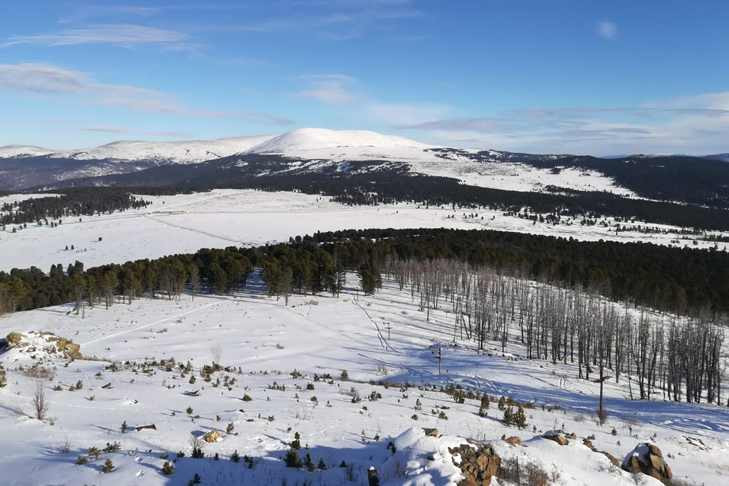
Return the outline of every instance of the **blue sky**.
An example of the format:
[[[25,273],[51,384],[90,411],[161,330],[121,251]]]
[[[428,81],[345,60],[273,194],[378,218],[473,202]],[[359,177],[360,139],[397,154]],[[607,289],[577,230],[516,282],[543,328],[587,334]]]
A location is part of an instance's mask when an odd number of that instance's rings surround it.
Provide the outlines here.
[[[170,140],[284,132],[299,127],[374,130],[438,144],[519,151],[612,154],[635,153],[709,153],[729,151],[729,1],[652,0],[634,1],[379,0],[157,1],[140,2],[6,1],[0,23],[0,143],[72,148],[125,139]]]

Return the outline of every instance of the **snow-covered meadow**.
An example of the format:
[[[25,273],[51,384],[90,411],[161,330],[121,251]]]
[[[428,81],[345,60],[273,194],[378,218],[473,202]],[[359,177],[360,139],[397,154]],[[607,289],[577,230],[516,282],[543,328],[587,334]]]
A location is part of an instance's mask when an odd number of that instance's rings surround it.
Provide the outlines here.
[[[702,248],[714,247],[714,243],[697,239],[695,245],[693,236],[674,233],[679,229],[658,225],[649,225],[669,230],[664,234],[648,234],[635,231],[622,231],[616,234],[613,221],[607,220],[608,225],[585,226],[575,221],[553,225],[505,215],[496,210],[479,210],[469,214],[462,210],[407,204],[372,206],[347,206],[332,201],[329,197],[290,192],[265,192],[250,190],[215,190],[209,192],[163,196],[140,195],[153,203],[148,208],[95,216],[85,216],[76,220],[67,217],[59,227],[30,225],[25,229],[14,231],[10,225],[0,232],[0,270],[35,266],[46,271],[54,264],[69,264],[81,260],[87,267],[144,258],[154,258],[175,253],[194,252],[201,248],[259,245],[271,242],[287,241],[289,237],[323,231],[376,228],[434,228],[489,229],[568,237],[582,240],[647,241],[658,244]],[[726,243],[718,243],[719,248],[726,249]]]
[[[629,401],[625,382],[606,384],[608,423],[600,427],[595,418],[598,384],[577,379],[576,366],[523,359],[524,349],[512,342],[504,355],[496,343],[479,355],[468,342],[453,342],[453,317],[444,310],[431,311],[429,321],[409,295],[387,280],[381,293],[367,297],[350,288],[340,296],[293,296],[288,304],[265,295],[256,278],[246,291],[230,296],[183,296],[178,300],[142,299],[106,310],[100,305],[77,316],[69,305],[18,313],[0,318],[0,336],[15,330],[36,347],[12,348],[0,357],[8,375],[8,385],[0,390],[0,470],[7,471],[4,485],[56,484],[184,485],[198,473],[205,484],[366,484],[367,467],[377,466],[384,484],[450,485],[461,478],[448,449],[468,439],[492,441],[502,459],[518,458],[522,466],[533,463],[549,474],[554,485],[661,484],[644,476],[632,476],[581,443],[589,436],[595,448],[621,458],[640,442],[653,441],[659,445],[676,478],[691,484],[719,485],[729,469],[729,410],[719,407],[658,401]],[[435,388],[451,384],[531,403],[524,430],[501,424],[502,413],[492,401],[487,418],[478,416],[479,400],[467,399],[462,404]],[[40,359],[53,375],[44,385],[49,406],[46,423],[30,418],[37,373],[26,369]],[[310,472],[286,468],[282,460],[296,431],[301,434],[302,456],[308,451],[316,465],[321,458],[327,469]],[[205,459],[178,458],[173,476],[162,475],[161,466],[181,451],[190,456],[191,437],[217,431],[221,439],[204,447]],[[33,332],[50,332],[78,343],[84,359],[69,362],[45,352],[50,338]],[[74,464],[91,447],[102,448],[117,441],[120,448],[86,464]],[[564,447],[539,436],[552,428],[577,435]],[[226,367],[206,382],[199,371],[214,360]],[[173,358],[179,364],[190,363],[193,370],[184,375],[178,365],[158,365]],[[443,438],[424,437],[422,427],[437,427]],[[524,445],[514,447],[499,439],[505,436],[519,436]],[[106,457],[112,460],[115,470],[107,475],[99,472]],[[252,466],[230,460],[234,452],[251,458]],[[133,427],[152,424],[157,430],[137,430]],[[434,349],[441,344],[440,368]],[[68,391],[80,381],[81,390]]]

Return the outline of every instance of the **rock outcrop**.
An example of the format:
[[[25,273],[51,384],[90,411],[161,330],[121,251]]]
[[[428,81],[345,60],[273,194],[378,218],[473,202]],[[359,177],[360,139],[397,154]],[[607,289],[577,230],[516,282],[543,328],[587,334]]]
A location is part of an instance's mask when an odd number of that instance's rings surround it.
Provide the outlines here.
[[[451,454],[458,454],[460,457],[460,463],[456,464],[461,470],[465,478],[459,482],[459,486],[490,486],[492,477],[496,475],[501,465],[501,460],[490,444],[480,445],[462,444],[460,447],[448,449]]]
[[[222,438],[222,433],[216,430],[212,431],[208,432],[202,436],[202,438],[205,442],[210,443],[214,443],[220,441]]]
[[[663,458],[662,452],[655,444],[647,443],[640,443],[629,453],[625,457],[621,465],[622,469],[634,474],[641,473],[648,475],[661,481],[671,480],[672,476],[672,472],[670,468]]]
[[[543,438],[554,441],[555,442],[562,446],[570,444],[567,436],[563,432],[556,430],[552,430],[544,433],[542,435]]]

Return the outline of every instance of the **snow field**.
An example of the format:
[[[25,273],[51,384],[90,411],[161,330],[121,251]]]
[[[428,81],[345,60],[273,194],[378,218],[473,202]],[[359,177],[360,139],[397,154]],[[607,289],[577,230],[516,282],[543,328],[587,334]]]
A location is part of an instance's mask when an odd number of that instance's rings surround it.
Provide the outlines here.
[[[366,467],[377,466],[384,484],[453,485],[460,478],[446,449],[468,439],[493,441],[502,458],[518,457],[521,465],[534,461],[561,485],[657,484],[645,478],[633,478],[581,444],[582,437],[594,436],[593,445],[620,458],[639,442],[655,440],[678,478],[689,478],[695,484],[719,484],[729,465],[729,412],[719,407],[662,402],[628,401],[625,382],[605,384],[609,422],[601,427],[595,422],[597,384],[576,379],[576,366],[521,359],[523,348],[512,342],[503,356],[496,342],[480,355],[466,342],[452,342],[453,317],[443,310],[433,310],[429,322],[408,295],[389,281],[376,296],[363,296],[350,289],[340,296],[292,296],[289,306],[264,295],[255,279],[248,290],[232,296],[184,296],[178,300],[148,299],[86,310],[83,318],[66,305],[19,313],[0,318],[0,333],[46,331],[74,340],[88,360],[76,360],[66,367],[61,359],[47,358],[56,376],[45,384],[53,425],[28,418],[36,380],[19,370],[46,356],[39,345],[36,350],[12,349],[0,357],[8,375],[8,385],[0,390],[0,462],[0,470],[12,472],[6,477],[12,485],[48,484],[183,485],[197,472],[206,484],[305,484],[366,484]],[[503,426],[500,412],[493,401],[487,418],[478,417],[478,400],[457,403],[449,396],[430,387],[452,384],[536,404],[527,410],[527,429]],[[222,441],[204,446],[208,458],[218,452],[221,461],[182,459],[171,478],[159,473],[163,462],[182,449],[189,457],[190,437],[214,430],[222,432]],[[281,460],[297,431],[315,463],[322,459],[329,469],[312,473],[285,468]],[[91,446],[101,447],[118,440],[122,452],[108,454],[118,469],[109,475],[99,472],[103,459],[82,466],[73,462]],[[195,384],[177,368],[123,366],[124,361],[140,363],[171,359],[194,366]],[[565,447],[535,436],[554,428],[576,433],[578,438]],[[231,370],[215,373],[207,383],[198,371],[215,358]],[[253,470],[227,460],[235,452],[255,458]],[[130,427],[155,423],[157,430],[120,432],[124,420]],[[436,427],[445,435],[440,440],[423,436],[421,427]],[[504,435],[521,437],[526,446],[514,447],[498,440]],[[433,351],[434,342],[443,344],[443,357],[440,375]],[[330,374],[334,379],[314,381],[314,374]],[[391,439],[398,445],[396,455],[386,448]],[[352,404],[352,388],[363,398]],[[81,379],[83,390],[67,389]],[[120,371],[106,369],[112,362],[119,363]],[[369,383],[373,380],[390,382],[389,387]],[[341,370],[347,370],[350,380],[340,380]],[[369,401],[371,392],[379,393],[383,398]],[[335,467],[344,460],[351,468]],[[199,397],[185,395],[199,389]],[[230,422],[235,431],[225,433]]]
[[[583,226],[576,221],[556,226],[505,215],[499,211],[477,210],[477,217],[469,217],[466,211],[406,204],[374,206],[347,206],[334,202],[328,197],[289,192],[266,192],[250,190],[215,190],[210,192],[164,196],[140,196],[153,203],[148,208],[77,219],[65,218],[63,224],[55,228],[30,224],[27,229],[13,233],[10,225],[0,234],[0,271],[35,266],[47,272],[52,264],[69,265],[79,260],[87,267],[145,258],[155,258],[170,254],[194,252],[201,248],[223,248],[228,246],[255,245],[286,241],[293,236],[348,229],[387,228],[433,228],[488,229],[550,235],[594,241],[600,239],[626,242],[647,241],[658,244],[699,248],[713,248],[714,242],[697,240],[697,246],[689,236],[675,234],[646,234],[636,231],[616,232],[610,228],[599,225]],[[727,249],[727,243],[719,243],[719,249]]]

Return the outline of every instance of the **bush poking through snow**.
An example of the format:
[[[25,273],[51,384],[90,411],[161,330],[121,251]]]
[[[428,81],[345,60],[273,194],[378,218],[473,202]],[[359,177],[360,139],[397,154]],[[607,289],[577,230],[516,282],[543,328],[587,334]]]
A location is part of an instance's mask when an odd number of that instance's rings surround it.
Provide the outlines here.
[[[43,383],[39,381],[36,384],[36,389],[34,393],[32,401],[34,414],[35,418],[41,421],[45,419],[49,408],[45,393],[45,389]]]
[[[172,463],[168,461],[165,461],[163,465],[161,470],[164,475],[167,476],[171,476],[174,472],[174,467]]]
[[[300,434],[296,431],[294,435],[294,440],[290,443],[290,447],[293,449],[298,450],[301,448],[300,438]]]
[[[299,457],[297,450],[291,448],[287,453],[284,459],[286,466],[290,468],[298,468],[302,467],[302,463]]]
[[[111,459],[107,458],[102,467],[102,472],[106,473],[110,473],[114,471],[115,468]]]
[[[190,440],[191,452],[191,457],[197,459],[205,458],[203,450],[204,442],[198,438],[193,436]]]
[[[501,466],[498,472],[498,478],[518,486],[546,486],[555,482],[559,479],[559,475],[555,472],[551,476],[538,465],[532,462],[521,465],[518,458],[511,458],[501,462]]]

